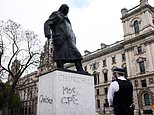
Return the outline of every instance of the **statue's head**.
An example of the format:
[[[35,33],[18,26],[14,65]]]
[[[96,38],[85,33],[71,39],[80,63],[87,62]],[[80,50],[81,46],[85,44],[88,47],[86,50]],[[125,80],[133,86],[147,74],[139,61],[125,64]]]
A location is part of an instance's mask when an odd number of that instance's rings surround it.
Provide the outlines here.
[[[69,8],[67,4],[62,4],[59,9],[58,11],[64,14],[65,15],[67,15],[69,11]]]

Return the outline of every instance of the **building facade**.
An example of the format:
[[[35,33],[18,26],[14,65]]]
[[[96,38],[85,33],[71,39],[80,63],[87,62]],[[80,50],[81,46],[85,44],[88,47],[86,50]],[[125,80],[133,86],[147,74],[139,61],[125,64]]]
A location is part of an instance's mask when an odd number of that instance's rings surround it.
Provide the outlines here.
[[[149,5],[147,0],[140,0],[140,4],[129,10],[125,8],[121,10],[122,16],[121,20],[122,20],[124,35],[124,39],[113,44],[109,45],[101,44],[101,48],[99,50],[92,52],[86,50],[85,55],[83,61],[83,65],[86,71],[93,74],[95,83],[96,108],[97,112],[102,113],[111,114],[110,109],[107,102],[107,93],[109,85],[112,81],[112,69],[115,67],[121,67],[125,69],[127,73],[126,74],[127,78],[130,79],[134,87],[134,99],[135,107],[136,111],[142,113],[140,114],[145,114],[152,115],[153,111],[152,110],[152,106],[154,103],[154,50],[153,52],[154,46],[154,7]],[[74,69],[74,66],[69,68]]]
[[[36,115],[37,113],[37,105],[38,89],[38,71],[34,71],[36,72],[32,72],[32,73],[25,76],[21,78],[19,82],[18,83],[18,87],[17,85],[18,92],[20,96],[20,99],[21,103],[20,108],[19,108],[12,113],[12,115]]]
[[[109,85],[112,81],[112,69],[115,67],[123,67],[126,71],[126,76],[132,83],[134,87],[134,91],[133,98],[134,98],[135,110],[142,115],[148,114],[149,115],[154,115],[154,110],[152,110],[152,105],[154,105],[154,50],[153,52],[154,46],[154,8],[148,4],[148,0],[140,0],[140,4],[129,10],[125,8],[121,9],[122,16],[121,18],[123,26],[124,35],[124,39],[115,43],[108,45],[101,43],[101,48],[93,52],[85,50],[85,54],[83,57],[82,63],[85,70],[94,76],[96,107],[96,111],[99,113],[104,113],[108,115],[112,115],[112,109],[108,107],[107,97],[107,93]],[[29,106],[33,107],[28,111],[33,110],[32,114],[35,115],[36,110],[37,88],[37,84],[38,80],[32,82],[33,85],[29,84],[24,86],[27,89],[21,88],[21,98],[25,97],[22,103],[27,103],[22,105],[27,108],[22,110],[28,110]],[[51,58],[53,57],[48,54],[52,52],[52,48],[49,48],[49,45],[47,43],[44,47],[44,52],[42,52],[40,63],[37,74],[32,74],[35,76],[48,71],[55,68],[55,65]],[[26,89],[30,91],[29,89],[35,89],[35,94],[34,98],[35,102],[28,101],[28,98],[24,96],[24,91]],[[76,68],[71,64],[65,66],[68,68],[73,70]],[[52,66],[48,67],[49,60]],[[21,115],[29,115],[27,112]],[[34,103],[33,105],[29,102]],[[26,86],[30,86],[29,88]],[[36,108],[34,110],[32,108]]]

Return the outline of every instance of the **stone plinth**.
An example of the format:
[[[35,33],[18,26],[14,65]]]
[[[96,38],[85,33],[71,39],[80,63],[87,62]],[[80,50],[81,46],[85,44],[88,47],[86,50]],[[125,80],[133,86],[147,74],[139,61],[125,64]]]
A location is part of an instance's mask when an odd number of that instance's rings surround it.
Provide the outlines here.
[[[94,80],[92,76],[86,75],[70,72],[56,70],[52,72],[41,76],[39,77],[38,92],[38,100],[37,115],[95,115],[95,101],[94,84]]]

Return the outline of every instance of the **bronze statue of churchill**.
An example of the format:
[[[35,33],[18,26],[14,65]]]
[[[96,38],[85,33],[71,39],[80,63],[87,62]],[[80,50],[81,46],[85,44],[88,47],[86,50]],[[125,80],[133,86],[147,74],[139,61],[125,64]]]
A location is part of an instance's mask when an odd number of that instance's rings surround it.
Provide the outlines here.
[[[49,40],[52,36],[54,50],[53,53],[53,59],[56,63],[57,64],[57,68],[64,68],[64,64],[67,63],[75,63],[75,64],[77,71],[84,72],[83,68],[82,67],[82,62],[81,64],[82,57],[80,53],[76,47],[76,38],[74,33],[73,32],[70,20],[69,20],[67,15],[69,11],[69,9],[68,5],[64,4],[62,4],[59,9],[58,11],[54,11],[49,17],[49,19],[45,22],[44,26],[44,30],[45,38],[46,36]]]

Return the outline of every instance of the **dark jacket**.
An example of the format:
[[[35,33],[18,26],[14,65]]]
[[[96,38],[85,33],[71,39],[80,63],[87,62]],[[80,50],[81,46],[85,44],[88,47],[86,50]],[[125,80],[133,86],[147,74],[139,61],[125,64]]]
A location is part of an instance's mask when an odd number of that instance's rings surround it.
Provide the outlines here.
[[[61,60],[65,62],[70,62],[76,60],[81,60],[82,58],[81,54],[80,53],[76,47],[76,38],[74,34],[72,29],[71,24],[67,16],[66,16],[62,13],[58,11],[56,11],[51,14],[49,18],[45,23],[44,25],[44,29],[45,37],[50,38],[51,36],[51,34],[50,29],[52,32],[52,37],[54,49],[53,54],[53,60],[56,61]]]

